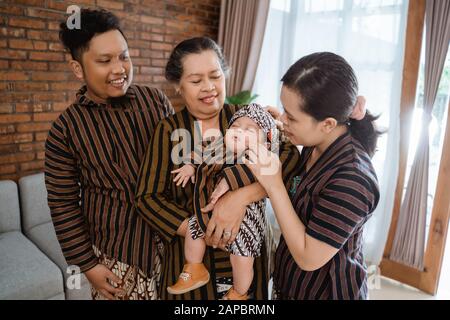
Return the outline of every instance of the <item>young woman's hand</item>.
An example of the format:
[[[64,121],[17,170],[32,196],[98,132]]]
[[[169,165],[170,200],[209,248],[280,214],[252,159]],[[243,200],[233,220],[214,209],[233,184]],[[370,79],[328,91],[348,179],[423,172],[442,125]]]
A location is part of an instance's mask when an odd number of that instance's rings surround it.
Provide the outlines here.
[[[190,179],[192,183],[195,183],[195,176],[196,170],[194,166],[190,164],[187,164],[176,170],[171,171],[172,174],[176,174],[176,175],[173,181],[177,183],[176,186],[182,185],[183,189],[189,181]]]
[[[277,107],[273,106],[267,106],[263,109],[266,111],[271,114],[274,119],[279,130],[283,131],[283,124],[281,120],[282,113],[281,112]]]
[[[262,186],[268,193],[271,188],[279,186],[280,181],[283,185],[282,174],[282,165],[280,161],[279,156],[273,152],[267,149],[264,145],[259,144],[250,146],[246,153],[246,157],[243,161],[252,172],[255,177]]]
[[[116,295],[120,295],[125,294],[125,290],[121,288],[116,288],[109,283],[108,280],[118,285],[122,284],[122,280],[118,277],[110,270],[105,266],[101,264],[97,264],[96,266],[92,268],[85,272],[86,277],[94,288],[101,294],[105,297],[110,300],[116,300]]]

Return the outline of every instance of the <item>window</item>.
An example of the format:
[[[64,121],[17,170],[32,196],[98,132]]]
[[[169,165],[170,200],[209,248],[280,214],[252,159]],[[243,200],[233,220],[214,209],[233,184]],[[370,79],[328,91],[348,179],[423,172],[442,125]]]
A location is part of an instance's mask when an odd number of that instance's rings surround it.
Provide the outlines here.
[[[438,176],[448,114],[450,87],[450,46],[449,48],[442,77],[440,83],[436,100],[432,113],[432,119],[429,128],[429,139],[430,143],[429,156],[429,166],[427,210],[427,228],[426,237],[428,237],[429,230]],[[425,34],[422,43],[421,61],[420,65],[418,86],[416,104],[414,111],[410,136],[408,157],[403,196],[404,196],[410,174],[421,132],[416,129],[421,127],[421,121],[423,108],[424,92],[425,56]]]
[[[409,1],[402,0],[272,0],[267,23],[265,35],[253,91],[259,95],[258,102],[264,105],[273,105],[281,107],[279,96],[281,88],[280,80],[290,65],[305,55],[321,51],[331,51],[344,57],[354,68],[360,84],[360,94],[366,96],[368,109],[373,113],[381,115],[377,123],[379,127],[386,129],[387,133],[379,139],[377,152],[373,161],[380,182],[381,198],[376,212],[366,228],[366,255],[370,261],[380,260],[384,243],[381,239],[386,236],[388,231],[396,187],[392,182],[392,177],[397,175],[398,169],[399,109],[400,103],[407,13]]]

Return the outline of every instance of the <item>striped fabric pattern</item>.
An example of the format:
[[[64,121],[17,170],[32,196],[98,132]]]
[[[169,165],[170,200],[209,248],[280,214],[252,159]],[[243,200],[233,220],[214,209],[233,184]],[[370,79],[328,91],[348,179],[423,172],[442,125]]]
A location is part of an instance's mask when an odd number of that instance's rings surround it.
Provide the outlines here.
[[[142,86],[131,85],[124,97],[111,100],[108,104],[97,104],[86,97],[86,87],[80,88],[75,102],[66,109],[53,124],[46,142],[45,176],[48,195],[48,203],[58,239],[65,257],[69,265],[78,265],[83,273],[97,264],[97,259],[92,247],[93,245],[106,255],[129,265],[137,266],[146,273],[151,273],[153,257],[156,253],[153,239],[154,235],[149,226],[136,212],[134,204],[134,194],[140,165],[155,127],[160,120],[174,113],[172,106],[166,96],[159,90]]]
[[[276,253],[274,283],[282,299],[366,299],[368,294],[367,281],[367,274],[362,251],[363,227],[377,206],[379,199],[379,189],[376,175],[370,159],[360,143],[347,132],[335,141],[306,173],[305,166],[313,148],[306,148],[302,150],[300,165],[299,182],[295,193],[291,197],[294,208],[305,226],[307,234],[340,250],[323,268],[310,272],[300,270],[289,251],[285,241],[282,236]]]
[[[155,130],[151,144],[142,166],[136,194],[136,200],[139,213],[154,229],[158,231],[166,245],[162,264],[161,287],[159,292],[161,299],[218,299],[218,294],[214,279],[225,277],[230,278],[232,274],[228,253],[218,249],[208,248],[205,254],[204,262],[210,273],[212,281],[200,288],[183,295],[171,295],[167,293],[166,287],[175,282],[183,267],[184,261],[184,239],[176,235],[177,230],[183,221],[194,214],[193,203],[194,186],[189,182],[184,188],[175,184],[170,172],[185,164],[175,165],[172,161],[170,156],[173,148],[178,142],[171,141],[172,132],[177,129],[186,129],[191,135],[191,146],[194,146],[194,133],[198,128],[194,127],[195,119],[185,108],[176,114],[161,121]],[[255,299],[267,299],[268,272],[266,262],[266,255],[255,259],[254,292]],[[223,171],[230,186],[233,190],[252,183],[255,179],[248,168],[239,165],[228,168]],[[300,156],[296,147],[286,143],[282,146],[281,157],[284,164],[284,175],[285,181],[290,181],[292,173],[297,165]],[[232,115],[242,106],[225,105],[219,115],[220,130],[223,137]]]

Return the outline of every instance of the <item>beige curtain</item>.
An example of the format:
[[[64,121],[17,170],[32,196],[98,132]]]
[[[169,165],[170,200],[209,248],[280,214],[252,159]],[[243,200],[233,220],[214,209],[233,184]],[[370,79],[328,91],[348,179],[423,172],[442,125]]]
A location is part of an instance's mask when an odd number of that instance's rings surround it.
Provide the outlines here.
[[[231,68],[231,73],[227,83],[228,95],[233,95],[244,90],[252,90],[264,36],[265,28],[270,5],[270,0],[222,0],[221,5],[221,11],[219,31],[219,43],[222,47],[226,58]]]
[[[423,270],[425,249],[428,184],[429,154],[429,137],[428,130],[431,119],[431,114],[437,94],[439,83],[441,78],[450,40],[450,0],[426,0],[426,41],[425,64],[425,83],[423,113],[421,132],[421,137],[416,152],[404,199],[401,208],[392,251],[390,259],[418,269]]]

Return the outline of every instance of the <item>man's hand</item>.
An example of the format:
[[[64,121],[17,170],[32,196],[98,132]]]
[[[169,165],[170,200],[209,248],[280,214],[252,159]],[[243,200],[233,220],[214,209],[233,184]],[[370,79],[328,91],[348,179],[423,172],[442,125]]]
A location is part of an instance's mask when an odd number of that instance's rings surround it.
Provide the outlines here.
[[[125,294],[125,290],[121,288],[116,288],[108,282],[108,280],[118,285],[122,284],[122,280],[118,277],[110,270],[105,266],[101,264],[97,264],[96,266],[85,272],[85,275],[93,287],[100,293],[105,297],[110,300],[116,300],[116,295]]]

